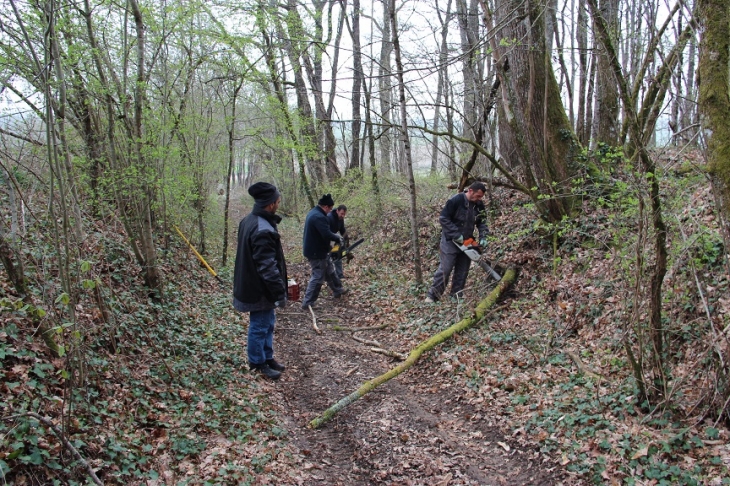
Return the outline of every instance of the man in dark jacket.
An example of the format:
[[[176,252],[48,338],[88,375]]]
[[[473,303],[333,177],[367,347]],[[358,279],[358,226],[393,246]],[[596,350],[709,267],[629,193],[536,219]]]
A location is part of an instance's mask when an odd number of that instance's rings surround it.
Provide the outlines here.
[[[330,255],[331,243],[343,244],[343,238],[331,231],[327,216],[334,206],[334,202],[330,194],[326,194],[318,201],[318,205],[311,209],[305,220],[303,238],[303,254],[308,259],[312,273],[306,289],[302,305],[302,310],[314,305],[318,297],[323,283],[326,281],[335,299],[339,298],[348,291],[342,287],[341,281],[337,275]]]
[[[479,236],[479,245],[484,249],[487,243],[488,229],[486,223],[486,212],[482,199],[486,191],[486,185],[481,182],[475,182],[469,186],[468,191],[457,194],[449,199],[441,212],[439,219],[442,229],[440,245],[440,264],[434,275],[434,280],[426,298],[426,302],[434,302],[439,300],[446,288],[452,270],[453,278],[451,286],[451,296],[459,296],[465,285],[469,270],[471,261],[453,242],[462,244],[465,239],[472,238],[475,226],[478,230]]]
[[[257,370],[268,378],[276,380],[286,368],[273,358],[273,336],[275,324],[275,308],[282,308],[286,305],[287,291],[287,269],[277,225],[281,221],[281,217],[275,214],[281,201],[280,193],[274,185],[264,182],[258,182],[249,187],[248,191],[255,201],[252,212],[240,221],[238,232],[238,243],[234,271],[233,303],[236,310],[250,313],[247,348],[249,366],[253,370]]]
[[[330,226],[331,231],[341,236],[343,240],[343,244],[345,247],[349,246],[348,235],[346,234],[345,219],[347,212],[347,207],[344,205],[339,205],[336,209],[332,210],[327,216]],[[342,262],[342,258],[337,258],[333,263],[338,276],[341,281],[344,277]]]

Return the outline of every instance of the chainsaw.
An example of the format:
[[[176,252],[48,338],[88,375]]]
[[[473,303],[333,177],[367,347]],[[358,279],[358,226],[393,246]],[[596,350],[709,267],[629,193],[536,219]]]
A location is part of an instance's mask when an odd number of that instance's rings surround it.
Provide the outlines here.
[[[482,257],[481,248],[477,241],[472,238],[465,239],[462,244],[457,243],[455,240],[453,241],[456,246],[473,261],[477,263],[485,272],[497,281],[501,280],[501,275],[492,268],[487,260]]]
[[[339,260],[350,256],[350,252],[355,248],[364,242],[364,238],[362,238],[347,247],[343,245],[336,244],[331,248],[330,253],[332,260]]]

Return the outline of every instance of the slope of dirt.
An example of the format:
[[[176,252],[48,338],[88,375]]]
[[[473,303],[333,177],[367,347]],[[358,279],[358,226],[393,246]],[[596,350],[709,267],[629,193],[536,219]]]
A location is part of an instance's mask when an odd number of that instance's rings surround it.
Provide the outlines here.
[[[488,403],[471,400],[431,360],[422,360],[412,369],[373,391],[341,412],[319,430],[307,428],[308,422],[335,402],[359,387],[361,383],[385,372],[396,364],[395,359],[370,351],[370,347],[353,339],[350,332],[334,330],[335,325],[357,327],[368,319],[359,306],[348,305],[348,299],[358,299],[354,292],[339,301],[333,300],[327,290],[323,290],[320,309],[314,311],[321,334],[314,331],[312,315],[296,303],[279,312],[275,344],[277,357],[289,367],[280,381],[267,384],[273,405],[288,428],[291,441],[306,476],[300,479],[301,484],[353,485],[358,484],[458,484],[469,485],[508,484],[513,485],[566,484],[564,474],[550,460],[537,451],[514,443],[490,419],[492,412]],[[392,330],[358,332],[361,338],[386,342]],[[290,273],[300,282],[306,282],[307,271],[306,264],[290,266]]]

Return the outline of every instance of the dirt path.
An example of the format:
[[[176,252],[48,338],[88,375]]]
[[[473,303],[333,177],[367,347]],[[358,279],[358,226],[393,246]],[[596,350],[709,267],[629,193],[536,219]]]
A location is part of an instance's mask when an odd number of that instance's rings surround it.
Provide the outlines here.
[[[394,366],[394,359],[370,351],[369,347],[352,339],[350,333],[330,329],[335,324],[356,327],[361,316],[353,315],[346,296],[341,303],[332,300],[328,291],[324,290],[320,300],[325,308],[316,312],[322,335],[313,331],[311,315],[296,303],[279,312],[275,344],[277,357],[289,367],[279,382],[263,385],[269,388],[272,401],[285,421],[303,475],[298,484],[314,485],[429,484],[452,485],[544,485],[563,484],[564,474],[535,450],[520,448],[502,434],[490,419],[489,405],[485,403],[469,403],[453,378],[453,372],[443,372],[434,361],[423,359],[413,368],[367,395],[341,412],[319,430],[307,429],[308,422],[335,402],[355,390],[364,381],[381,374]],[[386,346],[392,330],[364,332],[362,338],[379,340]],[[307,270],[303,264],[289,269],[299,282],[306,282]]]
[[[365,381],[386,372],[397,363],[394,359],[370,351],[369,347],[354,340],[350,333],[330,329],[335,325],[354,327],[366,326],[368,307],[348,305],[349,299],[358,299],[356,282],[345,280],[344,284],[354,291],[340,302],[334,301],[325,285],[320,298],[323,308],[315,311],[322,334],[313,331],[311,313],[300,308],[301,300],[278,312],[275,339],[276,357],[288,367],[279,382],[260,381],[288,432],[293,456],[284,462],[298,469],[277,477],[277,485],[481,485],[561,485],[576,484],[566,473],[534,448],[529,449],[504,435],[492,420],[489,403],[471,403],[454,378],[454,373],[426,355],[412,368],[349,406],[318,430],[308,429],[307,424],[334,403],[356,389]],[[387,348],[403,351],[401,343],[388,342],[398,334],[387,330],[359,333],[362,338],[379,341]],[[302,296],[309,276],[308,263],[288,263],[288,274],[299,282]],[[285,255],[301,252],[298,233],[285,239],[292,247],[285,247]],[[238,222],[250,209],[240,205],[237,196],[232,208],[232,219]]]

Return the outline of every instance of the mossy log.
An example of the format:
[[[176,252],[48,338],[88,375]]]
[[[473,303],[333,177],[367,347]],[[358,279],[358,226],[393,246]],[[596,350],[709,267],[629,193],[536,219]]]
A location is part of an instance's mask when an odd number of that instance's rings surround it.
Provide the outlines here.
[[[384,383],[397,376],[415,364],[423,353],[444,342],[455,334],[464,330],[481,321],[488,311],[515,280],[517,272],[514,268],[510,268],[506,272],[493,291],[477,305],[473,315],[464,319],[424,341],[411,351],[405,360],[387,372],[371,380],[364,383],[354,392],[338,401],[309,423],[309,427],[315,429],[327,422],[337,413],[349,405]]]

